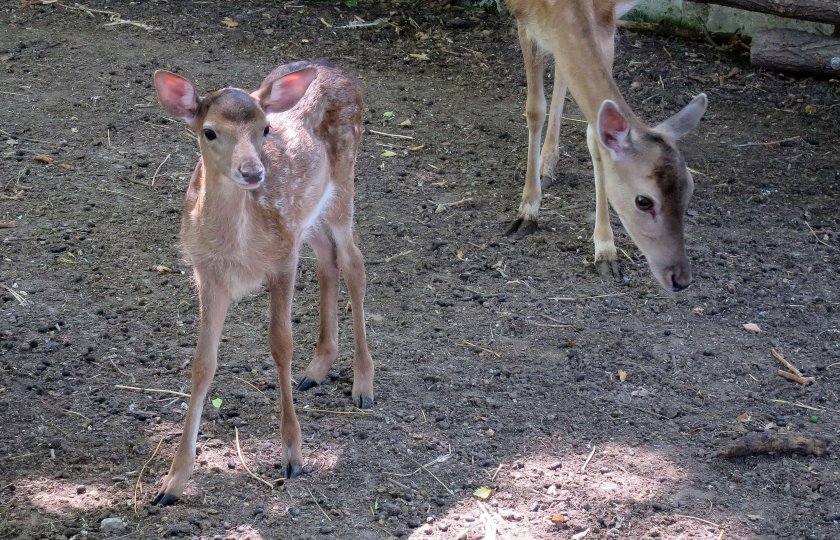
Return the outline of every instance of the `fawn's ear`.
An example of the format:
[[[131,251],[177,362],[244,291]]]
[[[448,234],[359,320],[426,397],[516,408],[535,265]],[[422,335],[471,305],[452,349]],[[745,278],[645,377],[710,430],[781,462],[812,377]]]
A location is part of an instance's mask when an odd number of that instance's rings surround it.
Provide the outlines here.
[[[315,67],[306,67],[306,68],[290,73],[265,84],[253,94],[259,101],[261,106],[266,113],[277,113],[286,111],[294,107],[303,96],[317,74]]]
[[[194,122],[198,108],[198,101],[193,84],[187,79],[171,72],[163,70],[157,70],[154,74],[154,83],[160,103],[170,114],[183,120],[190,125]]]
[[[630,127],[628,122],[624,115],[620,112],[616,103],[610,100],[605,100],[602,104],[599,111],[597,119],[597,134],[600,141],[603,146],[610,151],[613,160],[619,160],[625,157],[632,146],[630,139]]]

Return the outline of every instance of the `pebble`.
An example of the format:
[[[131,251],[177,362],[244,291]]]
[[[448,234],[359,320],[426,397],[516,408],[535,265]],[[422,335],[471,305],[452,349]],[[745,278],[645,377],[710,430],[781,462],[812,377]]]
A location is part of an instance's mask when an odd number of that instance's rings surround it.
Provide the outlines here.
[[[319,528],[319,532],[322,534],[331,534],[335,531],[335,527],[331,525],[324,525]]]
[[[100,524],[100,531],[108,533],[113,532],[120,531],[126,527],[126,524],[121,517],[110,517],[102,520]]]
[[[78,494],[82,494],[86,493],[86,487],[82,485],[76,487],[76,493]]]

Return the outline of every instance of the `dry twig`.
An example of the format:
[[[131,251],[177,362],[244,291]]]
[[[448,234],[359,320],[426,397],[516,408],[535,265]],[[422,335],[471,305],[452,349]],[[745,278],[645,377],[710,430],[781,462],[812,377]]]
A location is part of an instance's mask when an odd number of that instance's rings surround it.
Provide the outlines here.
[[[242,452],[239,441],[239,436],[238,429],[239,428],[235,427],[235,443],[237,452],[240,462],[247,473],[253,478],[266,485],[271,489],[274,490],[274,485],[270,482],[259,476],[250,470],[245,461]]]
[[[133,501],[134,505],[134,510],[135,514],[138,513],[138,494],[142,491],[142,487],[141,482],[142,476],[146,468],[153,459],[157,453],[162,444],[166,437],[162,437],[151,455],[146,461],[141,468],[138,474],[137,479],[135,484]]]
[[[162,389],[148,388],[143,388],[130,386],[120,385],[116,385],[113,387],[120,389],[131,390],[143,392],[148,393],[161,393],[179,396],[187,398],[190,398],[190,394],[174,391]]]

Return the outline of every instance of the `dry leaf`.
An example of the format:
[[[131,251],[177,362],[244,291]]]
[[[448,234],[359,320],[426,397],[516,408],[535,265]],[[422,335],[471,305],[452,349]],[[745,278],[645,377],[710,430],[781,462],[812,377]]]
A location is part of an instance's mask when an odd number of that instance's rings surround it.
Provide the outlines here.
[[[172,269],[166,266],[160,265],[155,265],[154,270],[160,273],[171,273]]]
[[[411,128],[414,126],[413,125],[410,119],[407,119],[405,120],[399,124],[399,127],[404,128]]]
[[[557,525],[563,524],[566,523],[567,519],[564,515],[560,514],[553,514],[550,518],[551,522]]]
[[[60,167],[66,170],[72,170],[74,167],[70,164],[66,163],[62,163],[61,162]]]
[[[804,110],[806,114],[814,114],[818,111],[818,107],[814,105],[810,104],[809,104],[805,106]]]
[[[48,165],[53,163],[54,159],[48,155],[44,154],[38,154],[33,157],[34,161]]]
[[[409,56],[414,59],[416,60],[423,61],[428,61],[429,59],[428,55],[424,53],[410,53]]]
[[[576,534],[572,536],[572,540],[580,540],[587,536],[587,535],[590,531],[589,527],[587,529]]]
[[[493,493],[493,491],[490,487],[482,486],[474,490],[473,495],[474,496],[484,500],[487,500]]]
[[[742,423],[745,423],[750,421],[752,416],[748,413],[743,413],[737,417],[737,420]]]
[[[465,256],[462,250],[458,250],[456,253],[456,257],[460,260],[463,261],[465,260]]]
[[[384,151],[381,155],[382,158],[389,158],[396,157],[399,155],[398,154],[392,151]]]
[[[412,152],[416,152],[421,150],[425,148],[426,145],[424,144],[420,144],[422,145],[413,146],[408,148],[408,150]]]
[[[229,17],[226,17],[220,22],[224,25],[230,28],[234,28],[240,26],[240,24]]]
[[[618,373],[619,380],[622,382],[625,382],[628,376],[627,372],[623,370],[619,370]]]
[[[754,333],[761,333],[762,331],[758,325],[754,323],[746,323],[742,325],[743,329],[749,332]]]
[[[705,309],[701,307],[696,307],[691,310],[693,314],[699,316],[703,316],[705,313]]]

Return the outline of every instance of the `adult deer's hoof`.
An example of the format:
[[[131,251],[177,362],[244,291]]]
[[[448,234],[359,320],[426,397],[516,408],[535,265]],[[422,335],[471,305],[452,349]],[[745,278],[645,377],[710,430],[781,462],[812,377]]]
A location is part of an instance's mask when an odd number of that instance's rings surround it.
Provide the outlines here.
[[[162,507],[171,505],[178,501],[179,498],[177,496],[163,492],[159,492],[152,502],[152,505],[160,506]]]
[[[298,390],[302,391],[306,391],[310,389],[319,385],[319,383],[307,377],[303,377],[303,378],[298,385]]]
[[[600,276],[604,279],[612,279],[621,282],[623,279],[619,263],[615,260],[605,260],[603,259],[595,262],[595,268]]]
[[[374,400],[372,396],[358,396],[353,398],[354,405],[360,409],[371,409],[373,406]]]
[[[288,463],[283,468],[283,472],[284,478],[289,479],[295,478],[301,475],[303,469],[303,465]]]
[[[520,238],[536,232],[539,230],[537,219],[519,217],[513,221],[505,233],[506,236],[513,236],[516,238]]]

